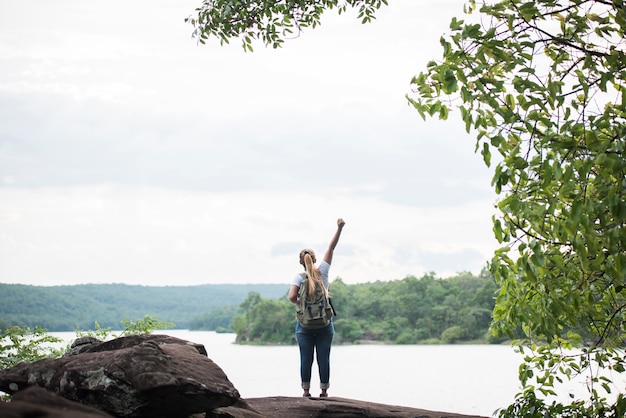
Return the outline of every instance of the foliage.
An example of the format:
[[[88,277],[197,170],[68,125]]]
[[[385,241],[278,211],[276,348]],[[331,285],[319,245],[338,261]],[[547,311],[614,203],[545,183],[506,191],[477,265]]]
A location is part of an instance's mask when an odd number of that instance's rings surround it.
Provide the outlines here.
[[[441,335],[441,339],[443,343],[449,344],[454,343],[458,341],[462,341],[464,336],[464,332],[462,327],[456,325],[448,328],[443,331]]]
[[[260,294],[256,292],[251,292],[248,297],[240,306],[243,313],[233,319],[233,328],[237,334],[236,343],[271,343],[275,344],[290,343],[294,340],[294,309],[292,305],[285,297],[278,300],[270,300],[261,298]]]
[[[102,328],[96,320],[93,330],[83,331],[79,329],[76,330],[77,337],[90,336],[102,340],[106,340],[119,337],[132,335],[151,334],[158,329],[171,329],[175,327],[175,323],[160,321],[157,316],[145,315],[144,318],[137,320],[122,319],[123,330],[118,334],[114,333],[112,329],[108,328]]]
[[[197,16],[185,19],[194,26],[194,37],[204,44],[209,37],[215,37],[219,39],[221,44],[228,43],[233,38],[240,38],[245,51],[253,51],[252,44],[254,40],[260,40],[266,45],[270,45],[274,48],[280,47],[286,38],[298,36],[304,28],[314,28],[319,25],[322,13],[327,9],[336,9],[339,14],[346,12],[349,7],[358,9],[358,18],[364,23],[371,21],[374,17],[375,11],[380,8],[383,4],[387,4],[387,0],[284,0],[275,1],[254,0],[203,0],[202,6],[196,9]]]
[[[32,286],[12,284],[0,284],[0,325],[5,324],[2,328],[13,326],[40,326],[53,332],[92,328],[96,319],[102,327],[119,329],[120,321],[125,318],[141,318],[146,314],[159,317],[175,323],[177,327],[187,329],[195,318],[204,314],[241,303],[250,291],[257,291],[265,297],[276,298],[284,294],[284,286],[275,284],[260,284],[238,285],[224,284],[189,286],[139,286],[119,284],[92,284],[65,286]]]
[[[414,344],[426,341],[441,341],[448,343],[482,340],[489,327],[496,289],[495,281],[485,271],[478,278],[467,272],[447,279],[436,279],[433,274],[425,275],[420,279],[410,276],[402,280],[347,285],[339,277],[330,283],[330,293],[338,315],[334,318],[336,343],[352,343],[369,340],[400,344]],[[241,314],[233,318],[232,327],[237,334],[237,343],[272,344],[294,344],[295,308],[284,296],[278,300],[263,299],[257,292],[251,292],[246,300],[240,306]]]
[[[0,335],[0,369],[11,367],[21,362],[29,363],[49,357],[56,357],[61,354],[61,350],[53,347],[54,344],[62,343],[61,339],[48,335],[47,330],[37,326],[33,328],[13,326],[3,331]]]
[[[414,94],[409,100],[423,117],[436,116],[446,120],[452,108],[458,108],[468,132],[476,132],[477,145],[487,166],[497,160],[492,183],[501,197],[497,205],[502,215],[494,218],[494,234],[503,247],[496,252],[489,266],[501,287],[494,312],[493,332],[511,336],[521,327],[525,337],[518,344],[538,348],[520,369],[520,379],[525,386],[512,409],[503,410],[501,416],[531,416],[525,408],[547,411],[547,415],[576,416],[581,411],[605,417],[611,409],[596,385],[590,385],[590,400],[584,404],[575,399],[570,406],[539,404],[534,390],[550,394],[558,382],[580,373],[590,372],[590,383],[607,379],[601,372],[608,369],[623,373],[622,355],[613,349],[624,345],[626,312],[626,231],[626,162],[623,155],[626,142],[625,45],[626,10],[622,1],[531,1],[511,0],[482,5],[479,18],[467,22],[454,18],[450,24],[451,36],[441,38],[443,61],[429,63],[426,71],[413,78]],[[572,357],[561,356],[561,349],[581,347],[583,355]],[[623,410],[622,397],[613,406],[613,415]],[[598,360],[599,372],[593,372],[589,358]],[[470,1],[468,12],[475,11],[475,1]],[[599,387],[609,390],[610,380]]]
[[[213,310],[197,316],[189,322],[189,330],[220,330],[223,332],[234,332],[232,325],[232,321],[234,316],[241,314],[241,309],[236,305],[230,305]]]
[[[21,362],[28,363],[50,357],[57,357],[63,354],[64,348],[54,347],[64,342],[59,338],[49,335],[47,329],[37,326],[33,328],[13,326],[3,331],[0,335],[0,369],[11,367]],[[160,321],[155,317],[148,315],[139,320],[122,320],[124,328],[119,336],[115,334],[108,328],[102,328],[96,321],[94,330],[84,331],[76,330],[77,337],[90,336],[103,340],[136,334],[149,334],[158,329],[170,328],[175,324]]]
[[[613,411],[609,411],[602,403],[592,404],[586,404],[582,401],[574,401],[568,405],[564,405],[554,401],[549,404],[542,399],[537,397],[533,391],[526,391],[518,397],[513,404],[504,409],[500,410],[500,416],[506,416],[530,418],[543,418],[547,417],[574,418],[604,417],[609,418],[621,418],[625,416],[626,412],[626,398],[619,394]]]
[[[109,339],[113,334],[113,330],[110,328],[105,328],[101,327],[98,321],[94,321],[94,328],[89,330],[82,330],[77,328],[75,332],[78,338],[83,337],[92,337],[103,341]]]
[[[143,319],[139,320],[129,320],[125,319],[120,322],[124,325],[124,329],[122,332],[121,336],[126,336],[138,334],[150,334],[158,329],[169,329],[174,328],[175,324],[171,322],[165,322],[159,321],[157,317],[154,317],[149,315],[145,315]]]

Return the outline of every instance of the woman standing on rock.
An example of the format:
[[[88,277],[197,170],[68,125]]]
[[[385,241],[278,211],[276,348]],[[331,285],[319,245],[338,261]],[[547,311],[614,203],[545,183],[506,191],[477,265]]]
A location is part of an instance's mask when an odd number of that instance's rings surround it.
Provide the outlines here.
[[[312,329],[304,328],[298,320],[296,326],[296,337],[300,351],[300,366],[301,384],[304,391],[303,396],[311,398],[310,389],[311,373],[315,351],[319,371],[321,392],[320,397],[328,397],[330,370],[330,350],[334,335],[334,329],[332,319],[329,324],[322,328]],[[337,229],[319,266],[315,266],[316,260],[314,251],[310,249],[303,249],[299,255],[300,264],[304,267],[306,274],[299,274],[294,277],[288,295],[289,300],[296,305],[300,303],[299,292],[304,280],[308,280],[307,285],[313,287],[316,281],[323,283],[324,291],[328,296],[328,275],[334,251],[345,223],[340,217],[337,221]]]

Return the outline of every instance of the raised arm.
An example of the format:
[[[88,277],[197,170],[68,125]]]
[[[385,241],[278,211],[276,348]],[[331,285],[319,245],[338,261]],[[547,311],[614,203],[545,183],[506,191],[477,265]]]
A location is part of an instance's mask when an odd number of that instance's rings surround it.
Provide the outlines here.
[[[338,242],[343,228],[346,222],[340,217],[337,221],[337,229],[334,235],[331,240],[328,248],[324,256],[324,261],[330,265],[332,261],[334,250]]]

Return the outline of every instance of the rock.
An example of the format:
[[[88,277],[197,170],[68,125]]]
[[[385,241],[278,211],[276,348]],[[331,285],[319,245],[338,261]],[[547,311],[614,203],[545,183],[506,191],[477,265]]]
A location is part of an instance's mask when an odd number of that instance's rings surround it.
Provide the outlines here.
[[[485,418],[483,417],[423,410],[415,408],[388,405],[363,401],[347,399],[338,397],[320,398],[266,397],[268,398],[253,398],[240,401],[234,405],[217,409],[211,414],[207,414],[207,418],[259,418],[263,417],[280,418],[324,418],[328,417],[357,418],[369,417],[444,418]]]
[[[75,339],[71,345],[69,350],[63,355],[66,356],[79,354],[84,351],[87,350],[96,344],[104,342],[94,337],[86,336]]]
[[[203,345],[180,339],[172,336],[164,335],[143,334],[141,335],[134,335],[122,337],[107,341],[102,341],[92,337],[82,337],[77,339],[72,343],[71,348],[64,356],[68,356],[85,352],[96,352],[117,350],[134,346],[142,342],[151,341],[161,344],[176,344],[194,347],[201,355],[207,356],[207,351]]]
[[[394,406],[342,398],[332,397],[324,399],[318,398],[268,397],[266,398],[240,399],[234,405],[215,409],[204,414],[195,414],[192,418],[329,418],[336,417],[349,418],[353,417],[424,418],[487,418],[482,417],[425,410],[400,406]],[[11,402],[4,406],[0,401],[0,417],[5,418],[31,418],[35,416],[42,418],[112,418],[108,414],[96,412],[92,409],[80,404],[65,400],[53,394],[42,396],[45,390],[40,388],[30,388],[16,394]],[[42,399],[53,397],[66,402],[62,409],[47,404],[41,407]],[[25,402],[20,395],[33,389],[40,390],[34,398],[30,396],[30,404]],[[41,415],[34,415],[35,412]]]
[[[193,414],[231,405],[239,399],[239,394],[220,367],[208,358],[203,346],[173,337],[161,335],[136,335],[103,342],[93,342],[81,345],[80,352],[74,351],[60,358],[42,360],[29,364],[22,363],[0,371],[0,390],[11,394],[31,386],[38,386],[54,392],[67,399],[82,403],[119,417],[183,418]]]
[[[115,418],[110,415],[96,409],[69,400],[38,387],[31,387],[17,393],[12,397],[11,402],[0,402],[0,417],[7,418],[25,418],[29,417],[48,418]]]

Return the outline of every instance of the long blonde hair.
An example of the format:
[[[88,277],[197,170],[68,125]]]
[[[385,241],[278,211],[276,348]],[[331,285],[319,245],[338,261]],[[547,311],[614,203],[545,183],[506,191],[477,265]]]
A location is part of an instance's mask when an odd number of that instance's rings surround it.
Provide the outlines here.
[[[308,286],[308,293],[309,297],[313,297],[315,292],[315,286],[316,282],[321,283],[326,297],[329,297],[329,294],[321,278],[319,271],[315,266],[316,260],[314,250],[306,249],[301,251],[300,256],[300,262],[304,267],[307,274]]]

